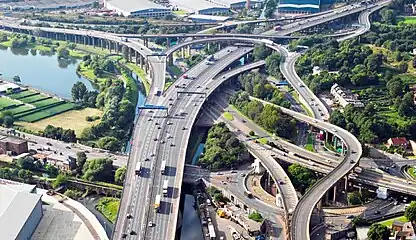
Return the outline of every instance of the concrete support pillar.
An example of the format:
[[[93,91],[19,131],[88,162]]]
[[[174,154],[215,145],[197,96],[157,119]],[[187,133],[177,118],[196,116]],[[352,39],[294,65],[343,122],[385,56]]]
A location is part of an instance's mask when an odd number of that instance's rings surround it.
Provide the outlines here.
[[[346,195],[348,191],[348,176],[345,176],[344,187]]]
[[[337,191],[337,184],[335,184],[333,188],[334,192],[333,190],[333,203],[337,202],[336,201]]]
[[[148,39],[146,38],[145,37],[144,42],[145,47],[148,47]]]
[[[166,44],[167,48],[169,48],[171,44],[171,40],[168,38],[166,38]]]
[[[59,34],[57,33],[55,33],[55,36],[56,40],[59,40]]]
[[[325,203],[328,203],[329,201],[329,194],[327,191],[325,194]]]
[[[148,61],[146,61],[144,67],[145,67],[145,71],[147,75],[149,72],[149,68]]]
[[[140,60],[139,59],[140,63],[140,68],[143,69],[144,62],[144,58],[141,54],[139,58]]]
[[[325,134],[325,143],[328,143],[329,137],[329,132],[326,131]]]
[[[129,62],[132,62],[132,54],[133,50],[130,48],[128,48],[128,56]]]
[[[100,39],[100,44],[102,51],[104,47],[104,43],[103,39]]]
[[[92,37],[92,45],[95,49],[96,46],[95,39],[96,38]]]
[[[207,49],[210,50],[210,43],[208,41],[207,45]]]
[[[137,66],[138,62],[138,55],[137,51],[133,52],[135,53],[135,63]]]
[[[83,44],[86,45],[87,45],[87,37],[85,35],[83,38]]]
[[[189,57],[191,54],[191,48],[189,45],[187,48],[187,53]]]
[[[173,54],[169,55],[168,59],[168,63],[169,65],[173,65],[173,55],[171,55]]]
[[[345,149],[345,145],[342,141],[341,143],[342,149],[342,154],[344,154]]]
[[[222,44],[218,43],[218,51],[222,50],[221,49],[221,45]]]
[[[185,48],[183,48],[185,47],[181,48],[181,56],[184,60],[185,56]]]

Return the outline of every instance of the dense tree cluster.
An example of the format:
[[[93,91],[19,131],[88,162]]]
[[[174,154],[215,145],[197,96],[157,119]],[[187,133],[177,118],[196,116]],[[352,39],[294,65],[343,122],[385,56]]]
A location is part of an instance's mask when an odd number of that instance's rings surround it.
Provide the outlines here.
[[[246,150],[244,145],[232,134],[224,123],[220,123],[211,127],[209,131],[205,146],[205,151],[203,155],[199,160],[200,164],[211,169],[218,169],[225,168],[236,167],[240,165],[242,161],[241,156]]]
[[[284,99],[284,93],[268,82],[265,75],[263,75],[258,72],[250,72],[240,75],[238,78],[240,82],[243,89],[251,96],[265,100],[284,107],[289,108],[291,104],[290,102]]]
[[[99,94],[95,91],[88,91],[88,90],[83,82],[77,81],[73,86],[71,90],[72,100],[84,106],[89,107],[95,107],[97,95]]]
[[[188,67],[190,68],[194,66],[198,63],[204,60],[204,56],[199,54],[193,54],[195,55],[191,55],[189,58],[188,57],[185,61]]]
[[[387,226],[376,223],[371,225],[368,232],[367,233],[367,239],[370,240],[388,240],[390,236],[390,230]]]
[[[125,88],[123,82],[118,79],[106,78],[105,81],[100,82],[100,92],[96,97],[94,92],[89,92],[81,84],[77,84],[77,87],[73,88],[73,97],[77,99],[83,99],[82,101],[89,106],[93,105],[93,100],[95,96],[95,106],[103,110],[104,113],[99,123],[91,127],[85,128],[81,135],[81,139],[85,141],[91,145],[95,145],[99,147],[113,151],[120,150],[124,141],[126,140],[134,118],[135,112],[135,106],[129,99],[129,97],[132,93],[130,87]],[[84,62],[84,66],[88,65],[90,69],[101,69],[94,71],[94,76],[97,71],[102,73],[106,72],[115,73],[117,68],[111,60],[94,57],[90,58],[86,57]]]
[[[91,69],[96,77],[99,77],[106,72],[114,73],[116,68],[114,62],[110,59],[101,57],[97,55],[92,56],[92,57],[89,55],[85,55],[83,58],[83,66]]]
[[[263,60],[270,55],[271,55],[272,51],[272,50],[263,43],[259,44],[256,44],[253,51],[253,56],[256,61],[261,60]]]
[[[267,18],[272,18],[277,6],[278,2],[279,1],[273,0],[268,0],[266,3],[265,11],[264,12],[264,16]]]
[[[416,221],[416,201],[412,201],[406,209],[405,212],[405,216],[409,221],[414,222]]]
[[[110,159],[104,158],[101,158],[97,159],[92,159],[88,161],[84,164],[83,171],[84,172],[83,177],[85,180],[92,181],[107,181],[111,182],[114,180],[114,176],[112,172],[113,168],[113,161]]]
[[[271,105],[264,105],[258,101],[250,101],[248,92],[239,92],[230,98],[230,103],[234,105],[245,115],[270,132],[275,133],[275,134],[284,138],[291,139],[296,132],[296,124],[295,120],[291,117],[282,113],[280,109]]]
[[[230,202],[228,201],[230,200],[223,196],[223,195],[221,191],[214,187],[208,187],[207,190],[208,194],[215,200],[213,201],[219,202],[224,202],[222,203]]]
[[[71,129],[64,129],[61,127],[55,127],[51,125],[47,125],[44,130],[42,136],[49,138],[60,140],[66,142],[76,142],[76,138],[75,131]]]
[[[296,163],[291,165],[288,168],[288,173],[291,180],[295,188],[299,190],[299,191],[303,193],[311,186],[316,182],[317,178],[317,177],[313,171],[308,169],[309,168],[304,167],[299,164]]]
[[[251,213],[248,217],[248,218],[257,222],[262,222],[264,218],[263,217],[259,212],[255,212]]]

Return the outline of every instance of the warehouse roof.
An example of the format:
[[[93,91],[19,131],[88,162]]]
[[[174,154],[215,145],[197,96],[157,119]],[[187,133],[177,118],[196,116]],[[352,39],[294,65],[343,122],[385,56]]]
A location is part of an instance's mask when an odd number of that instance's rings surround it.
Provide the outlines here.
[[[225,16],[216,16],[208,15],[192,14],[194,15],[189,15],[188,18],[189,19],[193,20],[196,19],[208,20],[222,22],[222,21],[226,21],[232,18]]]
[[[130,1],[132,0],[111,0],[113,1],[108,1],[107,4],[111,4],[111,6],[118,8],[124,11],[130,12],[134,12],[143,10],[152,9],[161,9],[165,10],[169,9],[165,7],[155,3],[145,0],[144,1],[138,0]]]
[[[228,9],[228,7],[226,7],[217,3],[211,2],[209,2],[205,0],[171,0],[170,3],[175,6],[188,10],[188,11],[197,12],[201,10],[209,9],[214,8],[221,8]]]
[[[24,226],[28,218],[31,214],[33,210],[40,200],[41,195],[30,193],[35,186],[23,184],[4,184],[0,180],[0,226],[3,226],[0,232],[0,239],[16,239],[21,230]]]

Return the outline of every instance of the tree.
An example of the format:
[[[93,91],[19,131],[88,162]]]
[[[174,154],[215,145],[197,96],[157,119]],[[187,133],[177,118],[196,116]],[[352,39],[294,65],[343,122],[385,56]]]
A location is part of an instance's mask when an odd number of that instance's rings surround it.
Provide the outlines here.
[[[391,24],[395,24],[396,20],[396,15],[394,11],[390,9],[386,8],[385,8],[380,11],[380,16],[381,14],[382,20],[386,23]]]
[[[16,75],[13,77],[13,81],[16,82],[21,82],[21,79],[19,75]]]
[[[52,187],[55,189],[64,184],[67,183],[68,179],[68,176],[65,174],[58,174],[53,183],[52,182]]]
[[[89,181],[110,181],[110,182],[114,180],[114,177],[112,172],[112,168],[113,162],[111,159],[104,158],[101,158],[97,159],[93,159],[86,162],[84,166],[84,173],[83,178]]]
[[[27,182],[32,179],[33,175],[29,170],[21,169],[18,172],[18,177],[23,180],[25,181],[23,182]]]
[[[30,170],[34,170],[35,166],[34,163],[34,159],[31,157],[22,157],[24,158],[20,158],[17,160],[17,164],[20,168]]]
[[[121,184],[123,184],[125,178],[126,172],[126,166],[122,166],[124,167],[119,168],[116,170],[114,179],[116,183]]]
[[[403,61],[399,63],[398,68],[400,72],[405,73],[408,71],[408,63],[405,61]]]
[[[9,128],[13,126],[14,122],[14,120],[12,116],[5,116],[3,119],[3,126],[7,128]]]
[[[367,225],[368,224],[367,220],[364,219],[360,216],[355,216],[352,220],[351,222],[353,226],[354,227]]]
[[[75,102],[81,101],[84,97],[84,96],[88,91],[84,83],[77,81],[73,86],[71,90],[72,97]]]
[[[288,169],[288,172],[291,177],[293,183],[296,188],[301,189],[301,191],[305,191],[308,188],[316,181],[316,177],[313,171],[310,170],[305,167],[304,167],[299,164],[295,163],[295,164],[290,165]]]
[[[253,54],[253,55],[256,61],[265,59],[265,58],[271,54],[271,49],[267,47],[264,43],[260,43],[262,44],[258,44],[254,47]]]
[[[255,212],[251,213],[248,217],[248,218],[257,222],[262,222],[263,220],[263,218],[261,214],[257,212]]]
[[[117,138],[109,136],[105,136],[105,137],[100,138],[97,143],[97,146],[100,148],[106,149],[112,151],[116,151],[120,150],[121,146],[121,142]]]
[[[415,222],[416,220],[416,201],[412,201],[406,209],[404,214],[407,219],[412,222]]]
[[[368,240],[388,240],[390,236],[390,231],[386,226],[376,223],[371,225],[367,234]]]
[[[77,152],[76,156],[77,166],[77,172],[78,174],[82,174],[83,168],[86,162],[87,158],[86,153],[84,152]]]
[[[389,91],[389,95],[394,98],[395,98],[402,95],[403,91],[403,86],[402,82],[400,78],[396,78],[389,81],[386,86],[388,91]]]
[[[265,62],[266,68],[267,73],[275,77],[277,77],[281,75],[279,66],[281,61],[281,56],[277,53],[274,52],[266,58]]]
[[[122,49],[122,53],[125,60],[128,61],[129,61],[129,48],[127,46],[123,45]]]
[[[362,203],[361,198],[361,194],[357,191],[352,192],[348,193],[347,198],[349,206],[350,205],[357,205]]]
[[[65,45],[62,45],[58,47],[57,50],[57,57],[61,59],[65,59],[69,58],[70,54],[69,55],[69,50],[67,49]]]

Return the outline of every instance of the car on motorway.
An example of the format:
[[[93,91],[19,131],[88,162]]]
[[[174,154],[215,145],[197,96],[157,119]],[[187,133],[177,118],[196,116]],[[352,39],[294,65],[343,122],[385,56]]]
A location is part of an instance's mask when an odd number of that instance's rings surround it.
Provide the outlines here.
[[[167,124],[168,125],[172,125],[172,122],[168,121]]]
[[[161,140],[161,144],[164,144],[166,142],[163,140]]]
[[[173,147],[176,145],[172,143],[171,142],[170,146]]]
[[[150,161],[150,159],[149,158],[145,158],[144,161]]]
[[[155,155],[155,153],[153,153],[149,156],[154,157]]]
[[[247,175],[245,173],[240,173],[242,174],[239,176],[244,177]]]
[[[169,101],[173,101],[173,99],[171,98],[169,98]]]
[[[350,159],[350,163],[353,164],[356,162],[352,160],[351,161]]]
[[[158,125],[160,124],[157,122],[155,122],[156,127]]]
[[[223,173],[222,172],[218,172],[217,175],[223,175]]]
[[[314,123],[317,123],[317,120],[313,120]]]
[[[130,219],[134,217],[130,214],[128,214],[127,217],[127,219]]]
[[[48,146],[52,146],[52,143],[48,142],[46,143]]]
[[[156,141],[159,139],[155,138],[152,140]]]
[[[281,186],[282,185],[286,183],[282,180],[278,180],[278,182]]]
[[[148,121],[152,121],[152,117],[151,119],[149,116]]]
[[[186,130],[186,127],[183,127],[182,130]]]
[[[348,219],[352,219],[356,216],[352,215],[349,215],[345,217]]]
[[[337,132],[337,130],[335,129],[331,129],[334,131],[332,132]]]
[[[197,103],[194,103],[194,106],[197,106]]]
[[[148,227],[153,227],[153,223],[154,222],[150,221],[149,220]]]
[[[161,129],[161,126],[158,126],[157,129]]]
[[[172,106],[173,104],[174,103],[169,103],[169,106]]]
[[[237,171],[235,170],[231,170],[231,173],[237,173]]]
[[[374,212],[374,215],[379,215],[380,214],[380,210],[379,212],[378,210]]]

